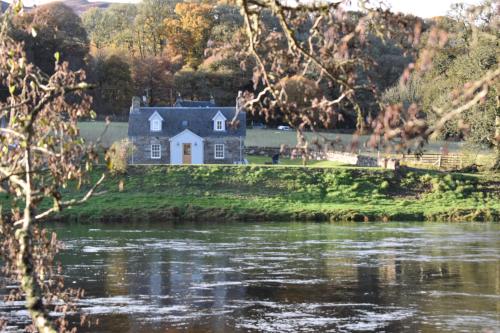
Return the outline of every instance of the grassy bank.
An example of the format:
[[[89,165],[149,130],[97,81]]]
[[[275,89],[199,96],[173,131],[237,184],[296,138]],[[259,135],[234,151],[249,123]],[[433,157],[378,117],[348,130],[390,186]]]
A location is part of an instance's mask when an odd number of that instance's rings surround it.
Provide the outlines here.
[[[472,176],[431,172],[401,171],[397,173],[387,170],[337,167],[333,168],[286,166],[131,166],[128,174],[108,178],[99,190],[98,195],[84,205],[63,211],[58,217],[78,221],[167,220],[305,220],[328,221],[346,220],[363,221],[386,220],[497,221],[500,215],[500,180],[498,176]],[[96,171],[92,178],[96,179],[100,174]]]

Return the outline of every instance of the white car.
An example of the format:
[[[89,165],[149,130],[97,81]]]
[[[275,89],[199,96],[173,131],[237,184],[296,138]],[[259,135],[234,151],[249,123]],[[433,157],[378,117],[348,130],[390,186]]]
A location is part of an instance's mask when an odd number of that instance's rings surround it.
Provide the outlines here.
[[[281,125],[277,127],[278,130],[285,131],[290,131],[291,129],[291,127],[286,125]]]

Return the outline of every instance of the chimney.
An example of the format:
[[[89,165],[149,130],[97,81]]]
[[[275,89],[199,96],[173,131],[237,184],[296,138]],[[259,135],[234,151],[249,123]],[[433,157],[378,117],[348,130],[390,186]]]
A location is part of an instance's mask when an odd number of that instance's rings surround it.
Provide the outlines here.
[[[151,88],[146,88],[145,90],[144,88],[143,105],[149,107],[151,103],[152,99],[151,94]]]
[[[177,95],[176,100],[173,106],[176,107],[180,107],[183,105],[181,104],[182,100],[183,100],[181,95],[180,92],[177,92]]]
[[[215,106],[215,100],[213,94],[211,94],[210,97],[210,103]]]
[[[133,113],[136,114],[140,112],[141,101],[140,97],[136,96],[135,95],[132,99],[132,104],[130,108],[130,113],[133,114]]]
[[[243,94],[241,90],[239,92],[238,90],[238,95],[236,99],[236,112],[238,113],[245,110],[242,110],[242,100]]]

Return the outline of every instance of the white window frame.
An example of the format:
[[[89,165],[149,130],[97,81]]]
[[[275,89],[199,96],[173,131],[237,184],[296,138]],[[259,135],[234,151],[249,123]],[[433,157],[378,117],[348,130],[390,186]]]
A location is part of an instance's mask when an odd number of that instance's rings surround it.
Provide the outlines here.
[[[215,123],[215,129],[213,130],[218,131],[222,131],[226,130],[223,128],[225,127],[224,125],[224,121],[222,120],[216,120]]]
[[[151,144],[151,159],[161,159],[161,144]],[[157,146],[157,149],[154,149],[154,147],[156,148]]]
[[[159,119],[153,119],[151,122],[151,131],[153,132],[157,132],[161,131],[161,120]]]
[[[212,118],[213,124],[213,130],[216,132],[222,132],[226,131],[226,122],[227,118],[223,115],[221,111],[219,110],[216,115]]]
[[[225,157],[225,145],[223,144],[215,144],[214,149],[214,158],[217,159],[224,159]],[[218,154],[218,153],[222,153],[223,154]],[[218,148],[218,146],[219,147],[219,151]],[[221,149],[223,150],[221,151],[220,149]]]

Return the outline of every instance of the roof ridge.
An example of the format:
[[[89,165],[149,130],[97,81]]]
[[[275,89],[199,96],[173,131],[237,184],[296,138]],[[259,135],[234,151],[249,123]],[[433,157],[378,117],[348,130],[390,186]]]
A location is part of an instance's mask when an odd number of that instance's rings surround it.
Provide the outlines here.
[[[140,109],[228,109],[232,108],[234,109],[237,107],[233,106],[218,106],[200,107],[190,107],[170,106],[153,106],[155,107],[150,106],[146,107],[147,106],[141,106]]]

